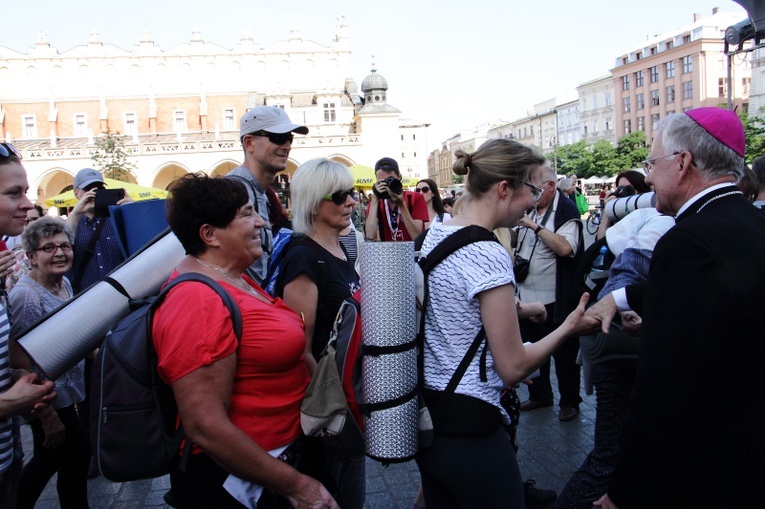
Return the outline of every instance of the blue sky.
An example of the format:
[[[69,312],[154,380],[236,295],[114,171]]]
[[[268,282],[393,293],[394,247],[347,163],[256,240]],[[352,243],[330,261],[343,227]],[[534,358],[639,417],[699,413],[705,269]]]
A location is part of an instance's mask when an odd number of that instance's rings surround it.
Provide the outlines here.
[[[388,102],[403,111],[404,116],[431,123],[428,142],[430,150],[450,135],[485,121],[512,120],[525,115],[532,105],[552,97],[576,98],[575,86],[608,73],[617,56],[639,45],[648,36],[692,23],[694,12],[710,15],[713,7],[746,15],[741,6],[730,0],[698,0],[691,2],[664,0],[643,0],[639,2],[546,0],[532,2],[485,0],[458,2],[386,0],[381,2],[334,0],[272,2],[233,0],[200,1],[196,0],[137,0],[114,2],[107,0],[38,1],[15,2],[4,11],[8,16],[0,33],[0,45],[25,53],[34,43],[40,30],[46,32],[50,44],[62,52],[87,42],[92,27],[97,28],[104,42],[129,50],[147,29],[157,44],[165,50],[190,39],[193,28],[198,27],[205,41],[232,48],[246,28],[263,48],[288,38],[291,27],[299,27],[302,37],[327,46],[334,35],[337,15],[343,12],[350,29],[353,77],[358,85],[369,72],[374,53],[377,70],[389,81]]]

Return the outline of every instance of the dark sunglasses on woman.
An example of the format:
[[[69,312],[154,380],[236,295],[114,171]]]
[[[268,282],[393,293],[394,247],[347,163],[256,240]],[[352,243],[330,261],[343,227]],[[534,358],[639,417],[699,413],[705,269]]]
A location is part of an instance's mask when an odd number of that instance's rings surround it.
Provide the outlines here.
[[[355,200],[357,199],[357,195],[355,189],[350,189],[346,190],[341,190],[324,196],[322,200],[332,200],[335,204],[340,205],[344,204],[348,196]]]
[[[415,192],[424,194],[430,192],[430,188],[426,186],[421,188],[417,187],[415,188]]]

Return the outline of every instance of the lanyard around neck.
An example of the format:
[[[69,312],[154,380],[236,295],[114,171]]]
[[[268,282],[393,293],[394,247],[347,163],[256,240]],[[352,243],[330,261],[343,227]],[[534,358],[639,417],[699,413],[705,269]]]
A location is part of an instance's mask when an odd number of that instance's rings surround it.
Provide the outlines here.
[[[400,225],[401,217],[397,207],[392,209],[389,205],[389,201],[384,199],[384,204],[388,225],[391,232],[391,240],[394,241],[400,240],[404,240],[403,234],[400,230]]]

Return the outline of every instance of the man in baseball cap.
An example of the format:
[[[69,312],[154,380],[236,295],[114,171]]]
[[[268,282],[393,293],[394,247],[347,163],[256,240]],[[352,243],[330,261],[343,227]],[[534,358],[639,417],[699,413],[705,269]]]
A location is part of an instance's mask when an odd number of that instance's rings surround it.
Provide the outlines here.
[[[75,236],[73,265],[67,275],[76,294],[102,280],[118,265],[124,261],[124,256],[120,247],[117,234],[112,221],[108,217],[95,217],[95,197],[98,189],[103,189],[105,184],[102,174],[94,168],[83,168],[76,173],[73,180],[73,191],[78,202],[70,212],[67,221]],[[133,202],[126,193],[116,204],[120,205]]]
[[[365,235],[367,239],[373,240],[378,239],[384,241],[411,241],[424,230],[424,225],[429,219],[426,203],[422,194],[403,190],[401,182],[402,178],[397,161],[389,157],[383,157],[375,163],[375,172],[377,180],[367,210],[367,220],[365,224]]]
[[[100,172],[92,168],[84,168],[77,173],[74,178],[73,187],[76,189],[89,190],[88,187],[95,183],[101,183],[101,187],[103,187],[104,181]]]
[[[256,210],[263,219],[266,226],[261,230],[261,244],[264,255],[254,262],[247,273],[257,282],[261,284],[266,275],[269,257],[271,252],[273,241],[268,213],[268,202],[265,191],[274,181],[277,173],[286,170],[294,133],[305,135],[309,132],[308,127],[292,123],[284,109],[274,106],[258,106],[247,111],[240,120],[240,137],[244,153],[244,163],[227,174],[227,178],[235,178],[244,182]]]

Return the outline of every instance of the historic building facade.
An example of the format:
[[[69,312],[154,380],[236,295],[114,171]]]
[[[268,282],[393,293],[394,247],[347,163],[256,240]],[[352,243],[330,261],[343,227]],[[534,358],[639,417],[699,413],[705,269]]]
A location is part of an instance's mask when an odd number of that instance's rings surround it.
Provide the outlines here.
[[[541,149],[554,165],[556,148],[583,140],[589,145],[604,139],[615,145],[620,137],[636,130],[645,131],[649,144],[653,138],[656,123],[669,114],[704,106],[726,106],[729,84],[731,88],[732,106],[744,110],[751,109],[753,115],[765,116],[765,50],[759,50],[750,58],[739,56],[732,59],[730,84],[728,78],[728,59],[724,51],[724,34],[727,27],[741,21],[741,14],[719,12],[716,8],[708,17],[694,13],[693,23],[652,37],[632,50],[616,58],[616,65],[609,75],[583,83],[577,87],[578,101],[564,102],[553,99],[536,104],[527,116],[508,122],[503,122],[488,131],[487,137],[512,139]],[[430,153],[429,173],[440,176],[443,167],[439,162],[455,144],[462,141],[458,136],[457,141],[451,140],[442,143],[442,150]],[[750,87],[752,98],[750,106]]]
[[[726,28],[740,21],[741,15],[721,12],[714,8],[711,16],[704,17],[695,13],[693,23],[652,37],[634,49],[616,58],[616,67],[611,70],[614,92],[616,138],[637,130],[645,131],[649,143],[654,137],[657,121],[670,114],[705,106],[727,106],[728,86],[732,87],[731,91],[733,107],[746,110],[748,106],[751,77],[751,66],[748,58],[734,59],[730,68],[732,81],[728,82],[727,58],[724,52],[724,33]]]
[[[603,77],[583,83],[577,87],[579,98],[579,114],[578,112],[581,139],[590,145],[601,140],[609,141],[612,145],[616,145],[616,139],[614,125],[615,116],[613,100],[614,94],[613,81],[612,76],[608,75]]]
[[[398,118],[401,112],[386,103],[387,81],[373,69],[359,91],[350,71],[351,50],[348,25],[341,16],[328,46],[302,39],[298,30],[292,29],[288,39],[263,49],[247,32],[231,50],[206,41],[195,31],[190,41],[167,50],[159,48],[148,33],[129,51],[104,43],[97,31],[92,33],[87,43],[60,54],[41,33],[33,48],[24,53],[0,46],[0,138],[19,147],[30,179],[30,198],[37,202],[68,189],[77,170],[94,165],[90,158],[96,149],[93,139],[107,131],[124,134],[129,160],[139,168],[133,173],[139,184],[164,188],[175,178],[189,172],[202,171],[209,174],[225,174],[243,160],[239,136],[239,118],[250,108],[264,104],[284,107],[294,122],[309,126],[308,136],[296,136],[286,174],[291,174],[303,161],[323,156],[348,165],[361,164],[372,166],[380,156],[402,157],[401,170],[416,179],[427,173],[426,124]]]

